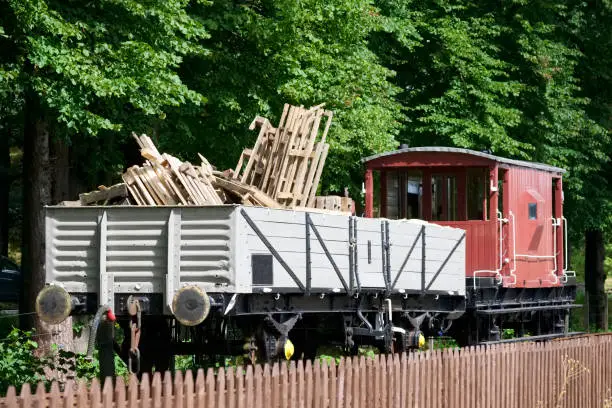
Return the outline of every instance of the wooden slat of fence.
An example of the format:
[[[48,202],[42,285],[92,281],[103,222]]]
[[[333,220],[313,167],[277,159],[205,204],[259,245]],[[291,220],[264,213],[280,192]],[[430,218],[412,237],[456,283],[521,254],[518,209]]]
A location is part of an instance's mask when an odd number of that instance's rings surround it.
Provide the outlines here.
[[[372,403],[367,405],[370,407],[377,407],[381,406],[381,375],[380,371],[381,367],[380,363],[380,356],[375,356],[373,363],[371,367],[373,376],[371,377],[374,385],[372,392],[371,390]]]
[[[470,365],[470,349],[464,349],[462,359],[462,367],[461,373],[465,386],[464,391],[464,395],[462,399],[463,405],[460,407],[469,407],[473,406],[473,403],[471,394],[472,390],[471,386],[472,376]]]
[[[216,408],[226,408],[226,400],[225,391],[226,387],[225,380],[226,380],[225,369],[222,367],[220,367],[216,377],[217,378],[216,387],[217,399],[217,403]]]
[[[191,370],[187,370],[185,374],[185,382],[183,386],[184,400],[184,408],[195,408],[195,403],[194,398],[195,400],[194,384],[193,373]]]
[[[310,360],[308,360],[305,365],[304,374],[306,388],[305,386],[305,403],[307,408],[312,407],[312,403],[314,392],[313,377],[312,364]]]
[[[603,395],[603,391],[600,386],[598,375],[599,371],[599,366],[597,353],[600,349],[599,344],[593,344],[589,347],[593,350],[588,353],[589,359],[588,367],[591,367],[590,380],[587,386],[589,388],[591,397],[591,407],[598,407],[602,405],[598,403],[597,397]]]
[[[526,404],[530,404],[534,405],[536,403],[537,399],[535,387],[535,383],[537,382],[536,369],[537,371],[537,353],[536,349],[538,345],[534,343],[534,347],[530,349],[526,356],[526,363],[527,369],[525,375],[525,384],[527,392],[527,397]]]
[[[236,408],[236,400],[235,381],[236,371],[234,367],[228,367],[226,374],[226,399],[228,408]]]
[[[297,370],[296,369],[296,361],[291,361],[289,368],[288,376],[289,386],[289,399],[291,406],[295,406],[298,397],[297,393],[296,374]]]
[[[287,362],[280,363],[280,375],[279,379],[280,383],[280,403],[282,407],[289,406],[289,386],[288,379],[289,375]]]
[[[357,406],[359,397],[359,390],[354,386],[355,382],[355,368],[353,363],[357,361],[352,358],[347,358],[345,368],[346,373],[345,378],[346,378],[345,395],[345,408],[353,408]],[[357,404],[355,401],[356,398]]]
[[[330,407],[334,408],[338,407],[336,395],[337,391],[337,366],[335,360],[329,360],[329,384],[330,388],[329,389]]]
[[[172,378],[170,372],[165,372],[164,374],[162,383],[163,387],[163,398],[162,396],[163,404],[163,408],[172,408],[174,403],[173,396],[173,387]],[[103,408],[112,408],[106,406]]]
[[[452,381],[456,383],[459,378],[458,374],[455,368],[456,362],[454,357],[455,353],[455,350],[449,349],[444,350],[445,358],[444,362],[445,370],[445,374],[444,379],[445,389],[444,396],[445,394],[444,406],[445,408],[449,407],[456,406],[455,400],[455,396],[453,391],[456,387],[452,385]]]
[[[340,408],[344,408],[345,404],[344,405],[345,383],[346,385],[345,370],[345,361],[340,361],[336,366],[336,379],[335,384],[336,386],[334,390],[334,398],[336,402],[336,407]]]
[[[93,408],[98,408],[102,407],[101,398],[101,392],[100,383],[97,379],[93,379],[92,382],[90,389],[89,395],[89,399],[90,405]],[[160,389],[161,391],[161,387],[157,387]]]
[[[280,407],[280,399],[281,401],[279,382],[279,366],[277,362],[271,366],[271,375],[270,379],[271,397],[266,404],[268,407],[270,403],[272,407],[276,408]]]
[[[472,406],[470,399],[471,388],[470,384],[469,359],[469,349],[465,349],[461,354],[461,378],[463,385],[461,399],[461,407],[467,407]]]
[[[237,369],[236,381],[237,399],[237,408],[246,408],[247,404],[245,400],[244,383],[245,376],[244,375],[245,370],[241,367]],[[203,405],[198,405],[199,408]],[[197,390],[197,385],[196,388]]]
[[[492,374],[498,372],[498,364],[499,354],[497,346],[492,346],[490,349],[489,373],[490,377],[489,384],[490,384],[489,389],[490,394],[489,398],[488,407],[493,408],[500,405],[495,404],[497,393],[501,384],[498,381],[500,376]]]
[[[593,354],[592,344],[588,344],[589,342],[587,339],[587,341],[582,349],[582,358],[581,363],[589,367],[593,367],[594,365],[592,359]],[[592,380],[592,371],[591,374],[584,375],[580,377],[582,388],[581,386],[582,391],[589,390],[591,389],[590,384]],[[594,403],[593,394],[589,393],[589,397],[587,397],[588,404],[588,408],[596,408],[596,405]]]
[[[246,369],[245,381],[244,385],[246,394],[246,399],[243,406],[244,408],[251,407],[253,401],[254,393],[254,389],[253,366],[247,366]],[[214,408],[214,405],[209,405],[208,408]],[[208,381],[208,375],[207,378]],[[215,393],[210,393],[213,394]]]
[[[503,373],[503,377],[499,376],[502,383],[502,388],[501,393],[504,397],[499,399],[504,403],[503,408],[509,408],[513,407],[512,402],[512,398],[511,373],[511,366],[510,351],[508,347],[504,347],[502,355],[502,363],[504,367]]]
[[[419,353],[416,354],[414,363],[412,367],[414,378],[415,376],[415,392],[414,401],[412,406],[421,406],[422,404],[425,387],[420,385],[422,384],[421,377],[422,371],[417,369],[417,367],[427,368],[423,365],[422,360],[423,354]]]
[[[579,385],[577,381],[571,381],[568,387],[568,392],[570,392],[570,395],[573,396],[572,406],[575,406],[578,400],[577,392],[579,389]],[[580,349],[583,343],[581,339],[580,339],[576,346],[574,350],[571,350],[568,354],[571,358],[580,361]],[[583,404],[583,406],[585,405],[587,404]]]
[[[297,371],[296,378],[297,376],[297,383],[298,391],[297,389],[298,400],[298,404],[293,406],[301,408],[305,408],[305,378],[304,365],[302,361],[299,361],[296,367]]]
[[[527,373],[529,369],[528,365],[529,359],[529,352],[528,348],[519,353],[520,359],[515,369],[520,378],[518,390],[521,396],[520,400],[520,407],[526,407],[529,402]],[[524,367],[524,370],[518,370],[518,367]]]
[[[427,404],[433,397],[433,382],[432,356],[431,352],[427,351],[428,352],[423,353],[424,366],[425,370],[423,371],[421,376],[422,386],[424,392],[422,402],[423,404]]]
[[[364,356],[359,357],[359,369],[361,370],[361,374],[359,386],[361,390],[359,401],[360,407],[364,408],[368,408],[367,401],[367,397],[368,389],[370,382],[370,378],[368,374],[369,367],[368,366],[368,359]]]
[[[487,395],[490,391],[487,381],[490,372],[487,368],[487,359],[488,353],[483,353],[484,347],[479,346],[476,351],[476,369],[481,374],[477,376],[476,381],[476,386],[479,391],[478,396],[478,402],[476,406],[480,408],[484,408],[488,406],[486,405]]]
[[[10,387],[7,392],[7,395],[5,396],[4,405],[8,408],[17,408],[18,406],[16,391],[14,387]]]
[[[601,401],[599,405],[603,406],[603,400],[604,396],[612,395],[612,380],[608,380],[607,385],[604,379],[606,378],[610,379],[612,377],[610,374],[610,363],[612,360],[612,353],[610,352],[610,348],[603,344],[600,344],[600,350],[598,354],[602,357],[598,359],[599,365],[597,374],[597,378],[599,379],[601,393],[600,396]],[[610,346],[609,342],[607,345]]]
[[[268,364],[265,364],[264,368],[260,365],[255,366],[254,379],[254,399],[250,402],[254,408],[264,408],[264,399],[269,404],[273,401],[270,397],[272,392],[271,385],[271,381],[270,368]],[[264,398],[264,393],[266,395]]]

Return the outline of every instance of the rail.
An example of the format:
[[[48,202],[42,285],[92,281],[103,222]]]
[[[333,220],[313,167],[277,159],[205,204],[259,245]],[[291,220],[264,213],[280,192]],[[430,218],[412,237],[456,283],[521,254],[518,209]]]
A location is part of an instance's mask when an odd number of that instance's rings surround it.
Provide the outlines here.
[[[513,251],[512,266],[509,273],[512,278],[514,278],[514,282],[508,284],[511,285],[516,285],[517,281],[516,270],[516,226],[515,217],[512,211],[509,211],[509,215],[512,219],[512,241]]]

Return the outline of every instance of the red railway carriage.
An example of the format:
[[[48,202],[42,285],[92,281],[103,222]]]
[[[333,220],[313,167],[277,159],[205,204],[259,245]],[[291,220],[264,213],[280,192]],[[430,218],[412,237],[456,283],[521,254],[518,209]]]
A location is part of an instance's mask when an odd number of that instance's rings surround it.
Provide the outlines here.
[[[524,312],[539,312],[537,332],[546,335],[541,329],[542,318],[557,320],[566,318],[574,292],[574,273],[567,271],[565,261],[567,224],[563,214],[562,169],[542,164],[508,159],[477,151],[444,147],[413,147],[379,154],[365,159],[365,217],[404,218],[417,218],[440,224],[461,228],[466,231],[466,284],[474,290],[468,296],[468,307],[473,307],[474,313],[491,317],[494,321],[484,326],[495,336],[499,330],[495,318],[508,323]]]

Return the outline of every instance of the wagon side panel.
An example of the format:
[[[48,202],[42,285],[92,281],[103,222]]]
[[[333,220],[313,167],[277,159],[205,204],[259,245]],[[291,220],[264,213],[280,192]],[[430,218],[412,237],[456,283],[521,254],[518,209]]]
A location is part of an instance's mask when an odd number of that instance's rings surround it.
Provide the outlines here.
[[[290,291],[306,291],[310,275],[310,286],[313,291],[326,291],[343,288],[341,277],[347,285],[349,281],[349,221],[347,216],[310,213],[299,211],[277,210],[252,207],[243,207],[241,213],[247,226],[248,246],[248,259],[246,264],[250,270],[254,291],[260,291],[266,288],[270,290],[279,291],[286,289]]]

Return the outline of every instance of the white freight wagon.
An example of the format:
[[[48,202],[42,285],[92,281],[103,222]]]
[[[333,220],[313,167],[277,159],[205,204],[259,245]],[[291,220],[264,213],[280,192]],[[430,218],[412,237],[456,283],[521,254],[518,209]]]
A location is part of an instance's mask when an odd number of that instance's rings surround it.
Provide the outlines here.
[[[289,316],[307,314],[340,313],[355,316],[356,325],[378,333],[397,315],[394,326],[398,326],[401,316],[408,318],[413,325],[406,330],[417,329],[424,315],[437,312],[460,316],[465,304],[465,231],[416,220],[375,219],[299,210],[274,209],[233,205],[199,207],[144,207],[118,206],[96,207],[46,207],[46,283],[70,297],[70,310],[91,313],[100,305],[107,306],[118,315],[126,315],[128,299],[138,298],[145,314],[174,316],[184,325],[199,325],[213,309],[220,317],[286,315],[275,320],[279,324]],[[39,297],[40,309],[45,309],[44,295]]]

